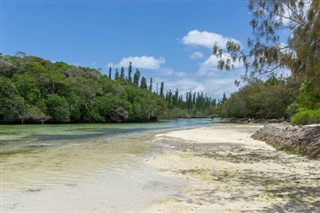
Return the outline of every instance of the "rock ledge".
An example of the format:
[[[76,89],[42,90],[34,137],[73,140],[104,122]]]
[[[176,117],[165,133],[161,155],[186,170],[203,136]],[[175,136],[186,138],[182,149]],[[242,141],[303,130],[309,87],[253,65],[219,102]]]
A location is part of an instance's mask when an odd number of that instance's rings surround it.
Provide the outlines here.
[[[264,141],[268,144],[279,150],[287,150],[296,152],[313,159],[320,159],[320,125],[310,125],[299,127],[301,126],[293,126],[289,124],[285,123],[279,124],[268,124],[266,125],[251,136],[254,139]]]

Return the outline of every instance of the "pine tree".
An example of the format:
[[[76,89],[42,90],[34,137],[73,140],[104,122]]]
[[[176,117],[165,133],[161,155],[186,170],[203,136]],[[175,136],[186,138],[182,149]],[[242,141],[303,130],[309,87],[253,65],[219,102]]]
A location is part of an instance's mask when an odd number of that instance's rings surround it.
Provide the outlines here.
[[[150,78],[149,91],[152,92],[153,84],[153,80],[154,79]]]
[[[140,88],[145,89],[149,88],[147,86],[146,78],[143,76],[141,79],[141,81]]]
[[[160,87],[160,96],[163,97],[164,97],[164,83],[162,80]]]
[[[116,69],[115,76],[115,78],[113,79],[117,80],[121,77],[120,76],[118,69]]]
[[[223,93],[223,97],[222,98],[221,103],[225,103],[223,102],[227,101],[227,98],[225,93]]]
[[[129,63],[128,74],[128,78],[129,82],[132,82],[132,76],[131,78],[132,72],[132,62]]]
[[[135,73],[134,74],[134,80],[133,78],[134,82],[133,83],[137,86],[139,86],[140,76],[141,75],[139,69],[137,68]]]
[[[125,78],[125,76],[124,67],[121,67],[120,78],[120,79],[124,80]]]
[[[172,102],[173,100],[172,95],[173,97],[172,92],[170,89],[166,94],[165,98],[166,102],[167,100],[168,106],[171,110],[173,107],[173,103]]]
[[[111,79],[112,73],[112,69],[113,68],[109,67],[109,79]]]
[[[159,92],[158,83],[156,83],[156,94],[159,95]]]
[[[194,104],[196,104],[196,92],[193,93],[192,102]]]
[[[179,92],[178,89],[176,89],[175,94],[173,96],[173,105],[174,107],[178,107]]]

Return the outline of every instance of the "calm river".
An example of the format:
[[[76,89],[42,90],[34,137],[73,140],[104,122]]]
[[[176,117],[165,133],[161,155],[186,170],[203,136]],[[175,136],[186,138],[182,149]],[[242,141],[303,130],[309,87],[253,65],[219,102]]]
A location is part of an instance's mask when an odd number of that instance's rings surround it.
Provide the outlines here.
[[[171,195],[179,195],[183,183],[177,179],[158,176],[157,171],[144,163],[146,159],[159,154],[164,151],[170,151],[169,147],[160,146],[152,143],[153,136],[158,133],[170,130],[212,125],[218,125],[207,119],[178,119],[180,120],[163,121],[155,123],[135,124],[80,124],[58,125],[16,125],[0,126],[1,182],[1,212],[96,212],[121,212],[132,211],[137,212],[151,205],[154,201],[164,199]]]

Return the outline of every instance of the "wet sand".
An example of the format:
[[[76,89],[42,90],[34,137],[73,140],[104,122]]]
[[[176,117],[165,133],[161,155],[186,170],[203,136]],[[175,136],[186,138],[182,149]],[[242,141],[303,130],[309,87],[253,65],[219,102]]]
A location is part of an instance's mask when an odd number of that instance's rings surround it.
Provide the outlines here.
[[[187,182],[182,189],[182,193],[178,196],[172,196],[154,203],[146,212],[320,212],[320,162],[295,155],[290,155],[276,150],[263,142],[251,139],[250,136],[262,126],[249,124],[229,124],[221,126],[216,126],[170,132],[156,135],[154,142],[165,146],[174,147],[177,151],[166,152],[161,155],[146,160],[147,164],[159,169],[159,175],[179,178]]]

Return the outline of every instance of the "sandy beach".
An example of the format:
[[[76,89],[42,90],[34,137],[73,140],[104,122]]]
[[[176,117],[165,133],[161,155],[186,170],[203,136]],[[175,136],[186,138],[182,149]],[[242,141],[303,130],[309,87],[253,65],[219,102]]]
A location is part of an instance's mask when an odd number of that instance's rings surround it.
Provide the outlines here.
[[[262,125],[244,124],[227,124],[222,126],[216,126],[170,132],[156,135],[153,142],[175,148],[155,157],[146,160],[147,164],[159,169],[160,175],[180,178],[188,182],[183,188],[181,194],[172,196],[167,199],[156,201],[146,212],[320,212],[320,162],[295,155],[291,155],[276,150],[263,142],[249,138]]]

